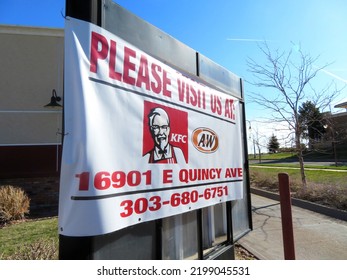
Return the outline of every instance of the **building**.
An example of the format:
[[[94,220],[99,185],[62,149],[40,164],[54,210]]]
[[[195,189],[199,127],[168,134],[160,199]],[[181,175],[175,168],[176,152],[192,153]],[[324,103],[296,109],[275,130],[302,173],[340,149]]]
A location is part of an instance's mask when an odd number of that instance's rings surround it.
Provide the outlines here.
[[[325,114],[325,123],[326,133],[325,137],[323,137],[327,144],[331,146],[333,144],[338,146],[342,148],[342,147],[346,147],[347,141],[347,112],[343,112],[341,113],[332,114],[330,113]]]
[[[347,112],[347,100],[346,100],[344,101],[343,101],[340,103],[334,106],[336,108],[345,108]]]
[[[11,184],[24,188],[31,198],[31,211],[48,208],[56,207],[58,202],[58,182],[61,150],[62,128],[62,108],[43,107],[51,100],[52,94],[63,97],[63,75],[64,29],[59,29],[1,25],[0,30],[0,50],[1,54],[0,87],[0,185]]]

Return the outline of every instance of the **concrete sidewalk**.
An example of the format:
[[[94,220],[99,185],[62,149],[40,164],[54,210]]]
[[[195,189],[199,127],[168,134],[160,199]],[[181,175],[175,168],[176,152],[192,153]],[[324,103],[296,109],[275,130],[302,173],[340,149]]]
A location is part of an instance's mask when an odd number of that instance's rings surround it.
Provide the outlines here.
[[[292,212],[294,232],[295,254],[297,260],[347,260],[347,222],[339,220],[307,210],[298,207],[292,206]],[[252,205],[253,231],[248,234],[237,242],[251,252],[260,259],[265,260],[284,260],[280,205],[278,201],[273,200],[252,194]]]

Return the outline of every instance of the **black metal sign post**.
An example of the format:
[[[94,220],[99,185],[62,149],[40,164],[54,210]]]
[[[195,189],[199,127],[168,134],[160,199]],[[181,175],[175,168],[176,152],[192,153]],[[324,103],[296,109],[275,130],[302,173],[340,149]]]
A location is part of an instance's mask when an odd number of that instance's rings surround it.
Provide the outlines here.
[[[80,259],[93,259],[92,254],[91,247],[92,249],[93,238],[87,237],[70,237],[59,234],[59,259],[65,260]],[[66,17],[72,17],[93,23],[100,26],[101,22],[101,0],[66,0],[65,7],[66,13]]]
[[[102,0],[66,0],[66,16],[72,17],[78,19],[90,22],[96,25],[101,26],[101,10]]]

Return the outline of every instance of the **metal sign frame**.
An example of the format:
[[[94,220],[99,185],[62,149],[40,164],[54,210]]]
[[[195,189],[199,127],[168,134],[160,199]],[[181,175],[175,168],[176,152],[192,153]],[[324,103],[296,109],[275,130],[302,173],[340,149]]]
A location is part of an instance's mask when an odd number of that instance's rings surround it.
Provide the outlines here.
[[[59,252],[59,259],[183,259],[193,254],[188,252],[182,244],[190,243],[177,231],[179,225],[184,227],[188,224],[193,224],[192,232],[196,232],[196,245],[195,259],[234,259],[234,243],[252,229],[251,207],[249,181],[249,172],[246,130],[245,109],[242,80],[229,71],[150,24],[130,13],[110,0],[66,0],[66,15],[75,18],[90,22],[100,26],[113,33],[168,65],[175,68],[196,80],[200,81],[214,88],[238,98],[242,105],[242,128],[244,163],[244,195],[242,200],[231,201],[211,209],[199,209],[186,214],[144,223],[126,228],[109,234],[89,237],[71,237],[60,235]],[[226,234],[225,239],[216,245],[210,246],[218,227],[222,227]],[[171,244],[172,248],[183,247],[176,253],[167,253],[169,245],[165,245],[169,234],[176,242]],[[225,222],[224,226],[213,220],[221,214]],[[211,229],[208,225],[212,220],[215,226]],[[170,48],[170,55],[166,53]],[[189,219],[189,223],[184,222]]]

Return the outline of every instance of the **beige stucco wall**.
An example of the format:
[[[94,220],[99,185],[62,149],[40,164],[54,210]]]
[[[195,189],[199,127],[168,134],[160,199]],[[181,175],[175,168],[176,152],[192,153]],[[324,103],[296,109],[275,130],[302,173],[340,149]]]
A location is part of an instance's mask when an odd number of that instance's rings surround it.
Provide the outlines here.
[[[0,145],[20,145],[53,144],[61,142],[62,120],[62,109],[48,109],[44,107],[50,100],[52,94],[52,90],[55,89],[58,96],[63,96],[63,79],[64,33],[63,29],[58,29],[36,28],[17,26],[8,26],[0,25],[0,138]]]

